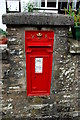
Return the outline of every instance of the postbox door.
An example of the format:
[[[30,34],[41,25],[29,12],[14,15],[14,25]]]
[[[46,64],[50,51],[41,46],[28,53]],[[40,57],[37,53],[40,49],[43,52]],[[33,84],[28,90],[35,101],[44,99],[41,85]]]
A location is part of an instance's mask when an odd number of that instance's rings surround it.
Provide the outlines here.
[[[29,90],[27,91],[30,92],[26,94],[30,95],[28,94],[36,95],[34,94],[39,95],[41,94],[48,95],[50,94],[50,87],[51,81],[50,81],[51,79],[51,75],[50,68],[51,70],[50,63],[51,65],[50,60],[51,62],[50,58],[51,59],[49,55],[38,56],[30,55],[29,58],[30,61],[28,63],[30,67],[30,77],[28,78],[30,78],[28,82],[30,82],[29,86]]]
[[[31,74],[32,82],[32,91],[30,92],[42,92],[40,93],[44,92],[48,92],[47,88],[48,88],[47,84],[48,86],[47,82],[48,84],[48,78],[46,77],[49,77],[45,74],[48,74],[48,67],[47,62],[48,58],[46,55],[45,57],[41,58],[43,57],[39,58],[41,57],[37,57],[33,59],[32,58],[32,63],[33,67],[31,69],[32,76]],[[43,68],[46,67],[46,69]]]

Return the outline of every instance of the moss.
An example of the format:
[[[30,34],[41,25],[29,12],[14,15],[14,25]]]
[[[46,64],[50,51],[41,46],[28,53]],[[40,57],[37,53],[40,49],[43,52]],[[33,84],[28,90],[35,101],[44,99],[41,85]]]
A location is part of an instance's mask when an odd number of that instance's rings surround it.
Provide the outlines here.
[[[42,103],[42,99],[39,97],[35,97],[34,99],[34,103],[38,104]]]
[[[31,112],[31,116],[34,117],[37,115],[38,110],[37,109],[33,109]]]

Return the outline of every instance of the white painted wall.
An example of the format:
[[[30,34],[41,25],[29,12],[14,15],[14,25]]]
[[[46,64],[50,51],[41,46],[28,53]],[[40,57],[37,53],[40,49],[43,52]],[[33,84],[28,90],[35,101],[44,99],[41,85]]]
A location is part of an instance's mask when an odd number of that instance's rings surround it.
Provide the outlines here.
[[[6,7],[5,0],[0,0],[0,28],[3,28],[1,29],[6,30],[6,25],[3,25],[2,22],[2,14],[6,13]]]

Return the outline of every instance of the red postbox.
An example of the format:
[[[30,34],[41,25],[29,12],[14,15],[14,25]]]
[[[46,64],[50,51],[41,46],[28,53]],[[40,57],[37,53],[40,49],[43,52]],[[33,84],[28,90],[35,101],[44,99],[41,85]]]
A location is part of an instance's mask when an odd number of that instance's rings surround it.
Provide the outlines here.
[[[26,81],[27,87],[27,95],[30,96],[35,96],[48,95],[50,94],[51,78],[52,70],[52,66],[53,50],[54,34],[54,32],[52,31],[25,31],[25,44],[26,60],[26,75],[27,83]]]

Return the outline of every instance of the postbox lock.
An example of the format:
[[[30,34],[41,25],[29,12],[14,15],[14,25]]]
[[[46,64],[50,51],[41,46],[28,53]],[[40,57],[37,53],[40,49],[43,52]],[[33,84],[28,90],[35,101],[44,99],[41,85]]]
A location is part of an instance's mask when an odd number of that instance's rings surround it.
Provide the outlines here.
[[[43,34],[39,33],[37,35],[38,39],[41,39],[42,35]]]

